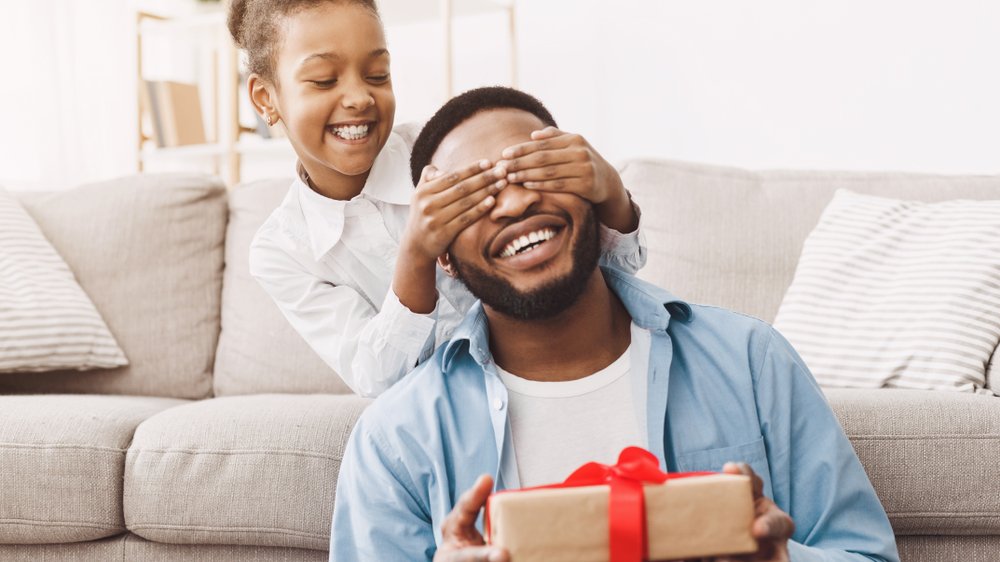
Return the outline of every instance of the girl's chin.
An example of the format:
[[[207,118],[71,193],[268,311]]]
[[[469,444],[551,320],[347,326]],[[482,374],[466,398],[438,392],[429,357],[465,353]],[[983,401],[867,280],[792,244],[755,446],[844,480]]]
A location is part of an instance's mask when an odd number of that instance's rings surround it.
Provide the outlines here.
[[[328,167],[345,176],[356,176],[364,174],[370,171],[374,163],[374,158],[352,158],[348,159],[335,157],[330,158],[326,158],[324,162]]]

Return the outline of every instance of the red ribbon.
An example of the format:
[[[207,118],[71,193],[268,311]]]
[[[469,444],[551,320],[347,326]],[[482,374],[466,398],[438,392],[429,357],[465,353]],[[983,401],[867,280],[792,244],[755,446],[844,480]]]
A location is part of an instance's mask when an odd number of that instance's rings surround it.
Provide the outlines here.
[[[608,465],[592,462],[585,464],[572,473],[563,483],[510,491],[565,488],[606,484],[610,486],[609,507],[609,522],[610,562],[639,562],[648,559],[648,549],[643,483],[662,483],[670,479],[707,475],[713,473],[705,472],[677,473],[668,474],[659,470],[659,463],[655,455],[639,447],[628,447],[621,452],[617,464]],[[486,532],[489,537],[489,507],[487,504],[486,521]]]

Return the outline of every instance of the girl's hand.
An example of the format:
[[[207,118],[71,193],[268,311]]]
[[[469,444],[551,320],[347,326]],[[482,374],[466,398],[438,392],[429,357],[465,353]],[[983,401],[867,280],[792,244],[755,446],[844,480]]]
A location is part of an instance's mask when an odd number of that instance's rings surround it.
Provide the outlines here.
[[[482,160],[455,172],[442,173],[430,166],[426,167],[412,197],[409,219],[401,244],[401,251],[433,263],[440,255],[444,254],[452,242],[461,231],[487,213],[495,203],[494,195],[507,185],[505,169],[498,167],[494,168],[489,160]]]
[[[631,232],[638,226],[638,219],[618,172],[580,135],[567,133],[551,126],[531,134],[531,141],[506,148],[498,165],[508,170],[507,180],[512,183],[521,183],[525,188],[547,191],[573,193],[594,203],[599,217],[604,224],[621,232]]]

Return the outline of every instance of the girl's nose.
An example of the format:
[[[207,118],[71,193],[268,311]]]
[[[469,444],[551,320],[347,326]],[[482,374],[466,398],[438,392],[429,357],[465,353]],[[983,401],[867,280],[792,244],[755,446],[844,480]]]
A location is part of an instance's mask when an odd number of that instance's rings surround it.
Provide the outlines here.
[[[351,83],[346,85],[341,101],[342,104],[345,108],[355,110],[363,110],[373,105],[375,101],[365,82],[351,81]]]
[[[491,219],[496,220],[514,218],[519,217],[540,201],[541,195],[539,192],[528,189],[519,184],[509,184],[495,196],[496,201],[494,206],[490,213]]]

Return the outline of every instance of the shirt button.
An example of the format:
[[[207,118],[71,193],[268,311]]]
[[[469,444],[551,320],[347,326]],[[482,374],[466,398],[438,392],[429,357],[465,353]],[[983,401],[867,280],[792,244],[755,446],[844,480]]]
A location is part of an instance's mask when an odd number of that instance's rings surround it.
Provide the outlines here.
[[[497,411],[501,411],[503,409],[504,405],[503,401],[500,399],[496,399],[494,402],[494,406]]]

